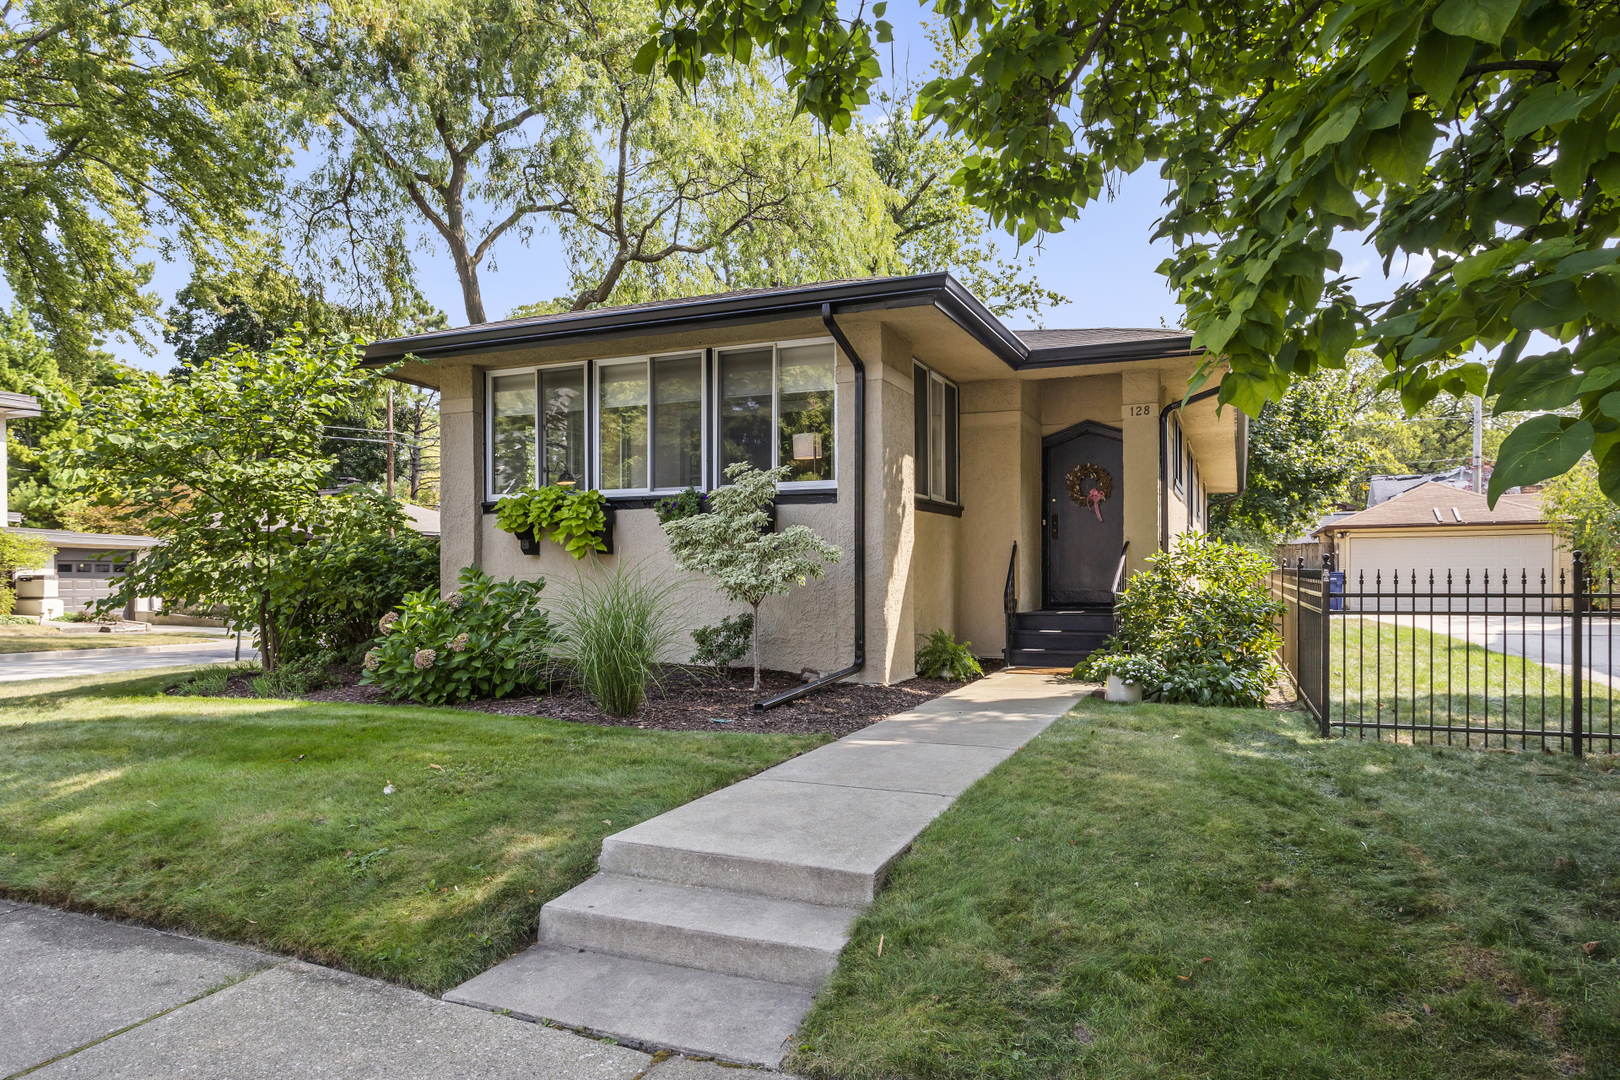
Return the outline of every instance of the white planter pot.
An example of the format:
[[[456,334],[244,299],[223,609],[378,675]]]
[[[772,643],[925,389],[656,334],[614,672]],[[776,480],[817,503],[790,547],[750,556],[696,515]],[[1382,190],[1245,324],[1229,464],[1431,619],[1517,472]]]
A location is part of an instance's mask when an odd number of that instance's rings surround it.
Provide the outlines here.
[[[1130,703],[1138,703],[1142,701],[1142,689],[1139,684],[1122,682],[1117,676],[1109,675],[1106,680],[1104,692],[1104,699],[1109,702]]]

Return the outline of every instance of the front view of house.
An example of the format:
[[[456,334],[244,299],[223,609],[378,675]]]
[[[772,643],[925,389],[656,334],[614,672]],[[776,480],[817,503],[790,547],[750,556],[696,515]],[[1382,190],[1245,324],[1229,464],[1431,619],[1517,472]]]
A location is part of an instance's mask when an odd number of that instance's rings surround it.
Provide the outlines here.
[[[655,571],[672,568],[653,502],[688,488],[713,489],[733,463],[790,468],[778,501],[778,525],[804,524],[841,547],[845,556],[824,577],[762,607],[762,660],[770,668],[832,672],[860,665],[851,678],[884,684],[912,677],[917,638],[941,627],[972,643],[975,652],[1040,667],[1071,665],[1106,634],[1115,593],[1146,558],[1184,531],[1205,529],[1210,496],[1241,491],[1247,445],[1246,417],[1215,405],[1214,384],[1182,405],[1198,359],[1183,331],[1112,329],[1011,331],[949,275],[935,274],[762,289],[513,320],[376,342],[365,352],[368,365],[402,363],[395,377],[440,391],[442,432],[442,583],[449,590],[462,566],[479,566],[498,578],[544,576],[555,584],[628,561]],[[554,543],[524,555],[517,538],[496,529],[494,507],[501,495],[556,482],[598,489],[613,506],[612,553],[578,563]],[[695,629],[739,610],[695,578],[682,603],[682,620]]]

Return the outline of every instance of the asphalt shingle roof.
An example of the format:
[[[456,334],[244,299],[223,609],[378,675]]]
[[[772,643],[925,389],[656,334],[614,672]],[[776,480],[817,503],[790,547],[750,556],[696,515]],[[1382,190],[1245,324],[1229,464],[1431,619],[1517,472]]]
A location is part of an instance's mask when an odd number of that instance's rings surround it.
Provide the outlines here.
[[[1503,494],[1493,511],[1489,506],[1485,495],[1431,481],[1368,509],[1323,526],[1330,531],[1379,528],[1500,525],[1516,525],[1542,522],[1540,493]]]

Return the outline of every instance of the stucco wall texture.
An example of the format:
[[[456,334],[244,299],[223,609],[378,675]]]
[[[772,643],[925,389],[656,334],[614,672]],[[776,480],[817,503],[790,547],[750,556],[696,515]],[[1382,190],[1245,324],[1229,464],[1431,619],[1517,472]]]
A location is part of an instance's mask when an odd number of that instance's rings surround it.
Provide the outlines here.
[[[1003,589],[1014,542],[1018,543],[1017,590],[1021,610],[1041,606],[1042,438],[1088,419],[1121,429],[1125,475],[1116,479],[1116,504],[1124,519],[1133,573],[1157,547],[1160,524],[1158,428],[1160,408],[1185,392],[1187,366],[1147,361],[1102,375],[1055,373],[960,383],[960,517],[916,509],[912,360],[950,371],[927,348],[877,319],[851,320],[844,328],[867,367],[866,538],[866,665],[858,680],[890,683],[912,677],[917,638],[943,626],[985,656],[998,654],[1004,645]],[[494,513],[485,511],[484,387],[486,370],[636,351],[621,347],[504,353],[444,367],[434,373],[441,390],[443,445],[441,583],[449,591],[462,567],[479,564],[496,578],[546,579],[548,590],[565,590],[581,578],[627,565],[678,581],[677,607],[683,636],[666,660],[685,661],[691,653],[690,631],[747,608],[727,601],[703,578],[675,571],[654,510],[618,510],[613,553],[577,562],[556,545],[544,541],[537,556],[522,555],[517,539],[496,529]],[[845,556],[821,579],[765,603],[761,612],[761,660],[770,669],[828,671],[850,664],[853,652],[853,367],[840,349],[837,367],[836,503],[786,503],[778,509],[781,525],[806,524],[842,549]],[[1233,443],[1201,415],[1188,421],[1194,457],[1209,457],[1212,448]],[[748,340],[765,341],[810,336],[811,326],[755,327]],[[1185,508],[1175,498],[1168,499],[1168,524],[1185,523]],[[1144,416],[1128,417],[1124,405],[1151,405]]]

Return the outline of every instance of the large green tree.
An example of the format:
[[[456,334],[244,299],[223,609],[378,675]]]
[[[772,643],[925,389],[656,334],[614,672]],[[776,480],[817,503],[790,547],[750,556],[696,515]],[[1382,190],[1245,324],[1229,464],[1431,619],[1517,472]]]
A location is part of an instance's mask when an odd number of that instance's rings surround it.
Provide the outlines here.
[[[1256,415],[1297,377],[1340,365],[1359,338],[1376,349],[1409,410],[1439,394],[1490,391],[1500,412],[1537,411],[1504,441],[1490,492],[1559,474],[1590,453],[1611,499],[1620,495],[1620,250],[1612,244],[1620,229],[1620,12],[1611,0],[1230,0],[1210,4],[1167,0],[933,0],[972,55],[960,71],[932,81],[917,108],[975,146],[952,178],[972,202],[1024,238],[1060,229],[1100,196],[1107,176],[1156,162],[1170,189],[1156,233],[1177,246],[1161,269],[1186,304],[1188,323],[1211,358],[1194,383],[1225,362],[1220,398]],[[800,107],[837,131],[848,129],[881,71],[879,44],[890,37],[882,3],[849,12],[819,0],[660,0],[664,21],[637,57],[641,70],[664,70],[687,86],[706,78],[709,57],[765,51],[781,60]],[[1386,264],[1415,262],[1419,274],[1382,304],[1358,300],[1338,249],[1348,231],[1367,233]],[[1526,356],[1537,330],[1557,347]],[[1489,371],[1477,351],[1495,352]]]
[[[89,438],[62,451],[61,457],[83,487],[109,503],[161,508],[146,520],[150,532],[164,541],[118,580],[116,605],[136,596],[161,596],[174,603],[225,606],[235,624],[256,626],[264,668],[273,669],[289,629],[278,624],[276,613],[297,609],[293,595],[314,585],[306,573],[286,571],[300,566],[299,553],[312,543],[339,547],[350,541],[403,526],[397,507],[366,487],[332,499],[317,494],[333,464],[321,449],[328,422],[381,376],[358,367],[360,348],[348,337],[309,341],[289,333],[260,353],[242,349],[196,364],[183,379],[136,372],[116,386],[87,392],[77,421]]]
[[[258,38],[274,0],[19,0],[0,5],[0,271],[17,298],[52,336],[64,363],[78,364],[90,353],[95,337],[111,331],[139,336],[139,323],[156,316],[156,299],[147,289],[153,267],[142,255],[147,244],[205,261],[233,243],[253,210],[276,184],[282,141],[276,132],[275,111],[260,95]]]
[[[1267,402],[1251,424],[1247,487],[1235,500],[1213,501],[1211,523],[1234,539],[1277,543],[1311,528],[1336,499],[1342,497],[1363,463],[1363,448],[1348,438],[1351,419],[1348,376],[1345,372],[1328,371],[1295,381],[1279,402]]]

